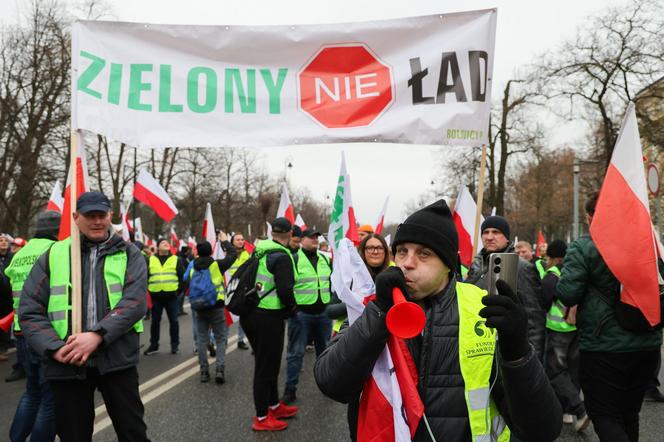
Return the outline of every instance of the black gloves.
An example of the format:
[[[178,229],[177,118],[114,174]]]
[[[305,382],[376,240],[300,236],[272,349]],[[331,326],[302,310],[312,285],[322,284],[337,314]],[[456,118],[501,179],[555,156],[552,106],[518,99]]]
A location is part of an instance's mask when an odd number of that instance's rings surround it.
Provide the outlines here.
[[[495,283],[499,295],[488,295],[482,298],[482,302],[485,306],[478,314],[486,319],[485,326],[497,329],[498,333],[498,343],[502,357],[506,361],[515,361],[527,355],[529,351],[528,332],[528,319],[525,309],[518,299],[516,295],[506,282],[499,280]]]
[[[385,313],[393,306],[393,300],[392,291],[394,287],[399,287],[405,296],[407,296],[407,289],[404,275],[400,268],[395,266],[396,267],[390,267],[378,275],[375,280],[376,290],[376,297],[375,302],[381,310]]]

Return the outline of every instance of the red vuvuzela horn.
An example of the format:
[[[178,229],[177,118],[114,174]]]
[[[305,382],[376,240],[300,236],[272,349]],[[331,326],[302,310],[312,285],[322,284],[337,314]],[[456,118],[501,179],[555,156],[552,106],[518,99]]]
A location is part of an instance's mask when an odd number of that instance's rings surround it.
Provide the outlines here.
[[[13,322],[14,312],[12,312],[6,316],[2,318],[0,318],[0,329],[6,332],[10,329],[12,322]]]
[[[426,317],[422,308],[417,304],[406,300],[400,288],[394,287],[392,293],[394,304],[387,313],[386,320],[386,324],[389,331],[394,335],[400,338],[407,339],[415,336],[422,332],[426,321]]]

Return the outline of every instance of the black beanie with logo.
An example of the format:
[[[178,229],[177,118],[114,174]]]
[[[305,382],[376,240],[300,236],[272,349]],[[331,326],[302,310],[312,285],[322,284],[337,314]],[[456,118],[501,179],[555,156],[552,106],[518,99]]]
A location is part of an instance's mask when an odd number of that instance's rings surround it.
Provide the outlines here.
[[[403,243],[409,242],[421,244],[432,249],[445,265],[453,271],[457,268],[458,246],[458,236],[451,212],[445,201],[442,199],[410,215],[403,223],[398,226],[392,245],[392,251],[396,256],[396,246]]]

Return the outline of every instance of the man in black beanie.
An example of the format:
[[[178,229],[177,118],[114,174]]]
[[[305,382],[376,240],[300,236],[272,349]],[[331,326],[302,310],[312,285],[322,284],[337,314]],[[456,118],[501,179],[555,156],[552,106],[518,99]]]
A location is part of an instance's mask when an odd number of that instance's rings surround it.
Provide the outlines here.
[[[419,422],[412,441],[444,440],[452,441],[491,440],[509,440],[510,432],[522,440],[552,441],[558,436],[561,426],[562,412],[533,348],[528,342],[526,312],[508,285],[498,281],[498,296],[488,296],[485,290],[459,282],[455,271],[458,251],[458,238],[450,211],[445,201],[440,200],[409,216],[397,229],[392,246],[396,264],[378,275],[376,279],[376,298],[368,303],[363,313],[351,326],[342,328],[328,347],[315,362],[314,372],[317,383],[323,393],[335,400],[349,404],[349,420],[351,439],[355,440],[360,433],[370,439],[378,429],[363,426],[365,414],[360,415],[367,405],[362,392],[378,358],[384,349],[390,333],[386,325],[386,315],[393,305],[392,290],[398,287],[409,300],[415,302],[424,309],[427,320],[422,334],[405,341],[407,359],[412,358],[417,371],[418,390],[424,406],[424,415]]]
[[[517,295],[525,307],[528,315],[528,334],[530,342],[534,347],[537,357],[543,362],[545,338],[545,324],[546,316],[540,278],[534,265],[519,257],[517,280]],[[493,253],[515,253],[514,246],[510,240],[510,226],[506,219],[501,216],[489,216],[481,225],[481,235],[483,247],[475,258],[464,281],[486,290],[488,286],[489,255]]]

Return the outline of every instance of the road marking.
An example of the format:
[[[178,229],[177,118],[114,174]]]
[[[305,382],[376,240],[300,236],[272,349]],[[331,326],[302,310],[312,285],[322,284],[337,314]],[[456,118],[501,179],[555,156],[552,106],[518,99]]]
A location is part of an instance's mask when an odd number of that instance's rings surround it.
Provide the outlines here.
[[[199,372],[198,357],[194,356],[175,367],[150,380],[139,386],[139,392],[143,393],[154,385],[168,378],[174,374],[185,369],[191,365],[195,365],[173,379],[141,397],[144,406],[155,398],[163,394],[176,386],[195,374]],[[95,415],[97,419],[104,415],[102,419],[95,423],[93,435],[99,433],[112,424],[110,417],[108,417],[105,403],[95,409]],[[238,335],[236,334],[229,338],[225,354],[227,355],[231,352],[237,349],[237,345]],[[216,358],[209,358],[208,363],[212,364]]]

